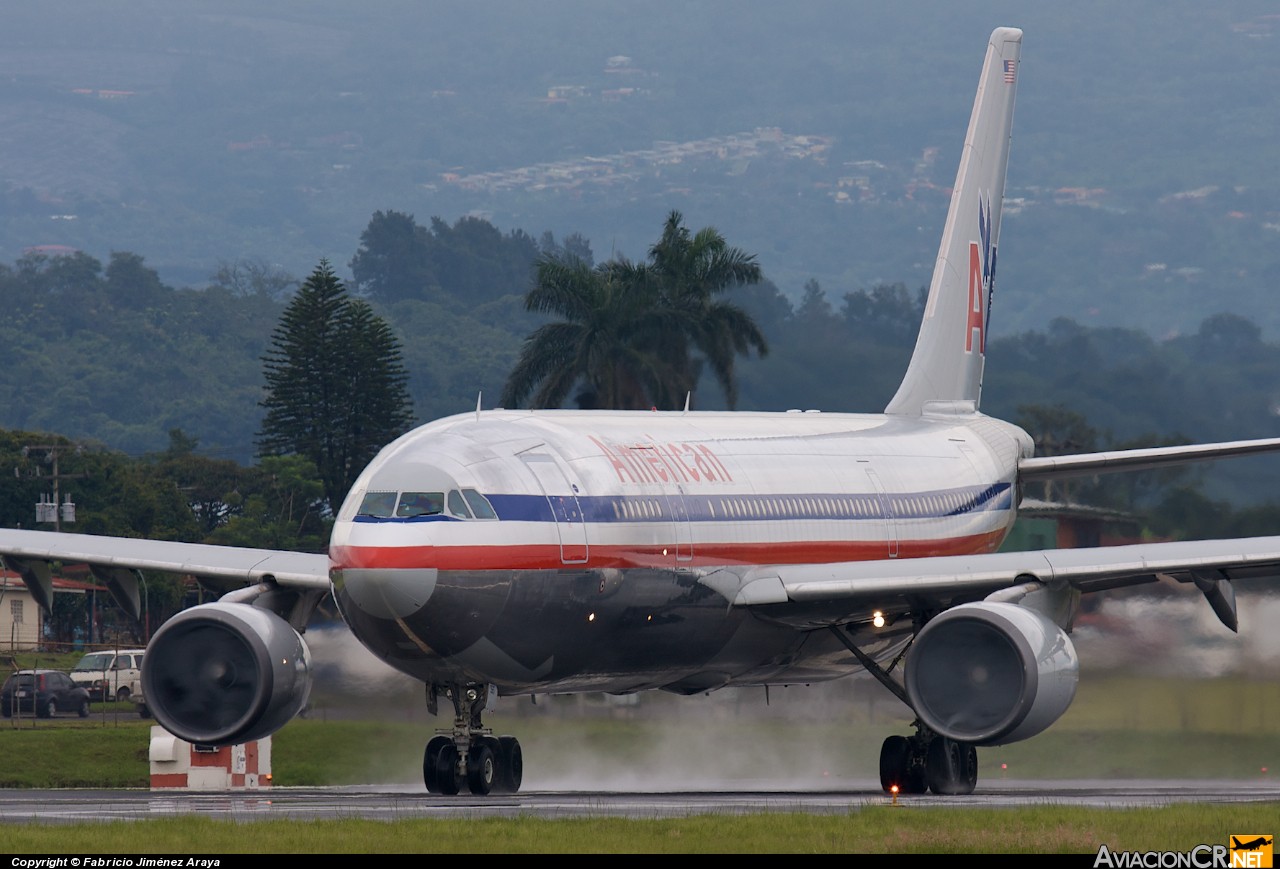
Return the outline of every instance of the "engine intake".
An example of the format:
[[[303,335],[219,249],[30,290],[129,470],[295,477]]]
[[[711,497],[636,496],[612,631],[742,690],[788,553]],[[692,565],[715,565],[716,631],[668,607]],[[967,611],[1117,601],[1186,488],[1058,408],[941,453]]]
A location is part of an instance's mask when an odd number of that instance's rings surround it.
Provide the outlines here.
[[[284,726],[307,704],[312,682],[310,654],[300,635],[285,621],[268,610],[241,603],[209,603],[184,610],[166,622],[149,643],[144,660],[142,684],[146,704],[158,723],[171,733],[191,743],[217,746],[243,743],[269,735]]]
[[[1036,611],[1003,601],[957,605],[932,619],[919,633],[908,655],[904,683],[914,709],[924,723],[935,732],[958,741],[981,745],[998,745],[1022,740],[1040,733],[1064,713],[1074,698],[1080,665],[1073,646],[1065,631]]]

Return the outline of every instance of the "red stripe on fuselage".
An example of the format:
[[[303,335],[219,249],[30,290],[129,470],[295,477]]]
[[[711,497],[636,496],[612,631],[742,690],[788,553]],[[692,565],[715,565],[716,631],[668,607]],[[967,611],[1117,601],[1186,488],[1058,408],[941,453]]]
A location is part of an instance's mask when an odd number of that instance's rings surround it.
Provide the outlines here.
[[[698,566],[741,564],[805,564],[886,559],[889,555],[886,541],[804,541],[798,542],[695,544],[693,559],[676,561],[676,546],[648,548],[591,544],[587,563],[568,565],[579,569],[609,567]],[[558,545],[519,545],[371,547],[334,545],[329,552],[333,568],[478,570],[553,569],[565,568]],[[981,534],[941,539],[903,540],[897,542],[898,558],[970,554],[995,551],[1005,536],[1004,529]]]

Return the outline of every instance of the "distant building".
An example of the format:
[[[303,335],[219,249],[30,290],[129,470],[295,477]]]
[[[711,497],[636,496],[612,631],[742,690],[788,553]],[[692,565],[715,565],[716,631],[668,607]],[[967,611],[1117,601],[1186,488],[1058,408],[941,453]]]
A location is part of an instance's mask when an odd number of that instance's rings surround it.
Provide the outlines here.
[[[0,649],[7,651],[24,651],[38,648],[43,635],[44,615],[21,579],[14,573],[3,571],[0,575]]]
[[[1001,551],[1031,551],[1043,549],[1065,549],[1120,545],[1142,542],[1142,525],[1138,518],[1126,512],[1080,504],[1044,501],[1025,497],[1019,506],[1018,517]]]
[[[50,256],[68,256],[73,255],[79,252],[76,248],[64,245],[54,244],[39,245],[29,246],[23,249],[23,255],[32,254]]]
[[[43,648],[48,644],[45,629],[47,617],[18,574],[8,570],[0,570],[0,652],[27,651]],[[96,619],[100,607],[111,597],[105,589],[92,583],[60,576],[52,578],[53,594],[95,595],[88,613],[88,619]],[[91,639],[94,626],[86,622],[84,626],[85,639]],[[104,596],[101,600],[95,598],[98,591]]]
[[[582,85],[561,85],[548,88],[547,99],[551,101],[557,101],[584,97],[587,93],[587,88]]]

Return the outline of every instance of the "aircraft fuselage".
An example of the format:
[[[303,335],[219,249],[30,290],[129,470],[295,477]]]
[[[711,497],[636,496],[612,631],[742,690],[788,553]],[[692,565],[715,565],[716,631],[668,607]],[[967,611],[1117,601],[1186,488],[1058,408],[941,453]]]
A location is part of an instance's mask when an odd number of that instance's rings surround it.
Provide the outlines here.
[[[730,685],[815,681],[849,673],[850,652],[826,632],[796,632],[731,604],[753,565],[838,562],[988,552],[1000,546],[1015,516],[1017,460],[1030,454],[1031,440],[1016,427],[973,413],[905,417],[807,412],[743,414],[544,411],[490,411],[458,415],[418,428],[388,446],[359,478],[338,516],[330,550],[334,598],[357,638],[389,664],[423,681],[476,681],[496,684],[502,694],[583,690],[623,692],[659,687],[685,694]],[[889,631],[864,638],[870,654],[892,656],[911,633]]]

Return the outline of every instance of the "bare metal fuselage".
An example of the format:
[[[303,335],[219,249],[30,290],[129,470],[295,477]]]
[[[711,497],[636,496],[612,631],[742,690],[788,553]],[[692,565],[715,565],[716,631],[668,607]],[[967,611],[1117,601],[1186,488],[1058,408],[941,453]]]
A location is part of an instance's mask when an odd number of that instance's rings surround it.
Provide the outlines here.
[[[1020,429],[970,412],[919,417],[807,413],[490,412],[454,416],[413,431],[386,448],[359,479],[338,516],[330,552],[334,598],[357,638],[387,663],[425,682],[493,682],[503,694],[590,690],[626,692],[656,687],[688,694],[729,685],[792,683],[836,678],[858,667],[850,652],[827,631],[802,631],[770,621],[767,609],[733,605],[750,569],[757,565],[834,563],[993,551],[1014,519],[1016,461],[1030,453],[1030,441]],[[359,514],[370,493],[437,493],[480,492],[497,518],[481,518],[466,509],[410,516]],[[881,661],[896,654],[911,633],[909,624],[898,630],[854,631],[852,639]],[[831,623],[858,621],[860,604],[850,604]]]

